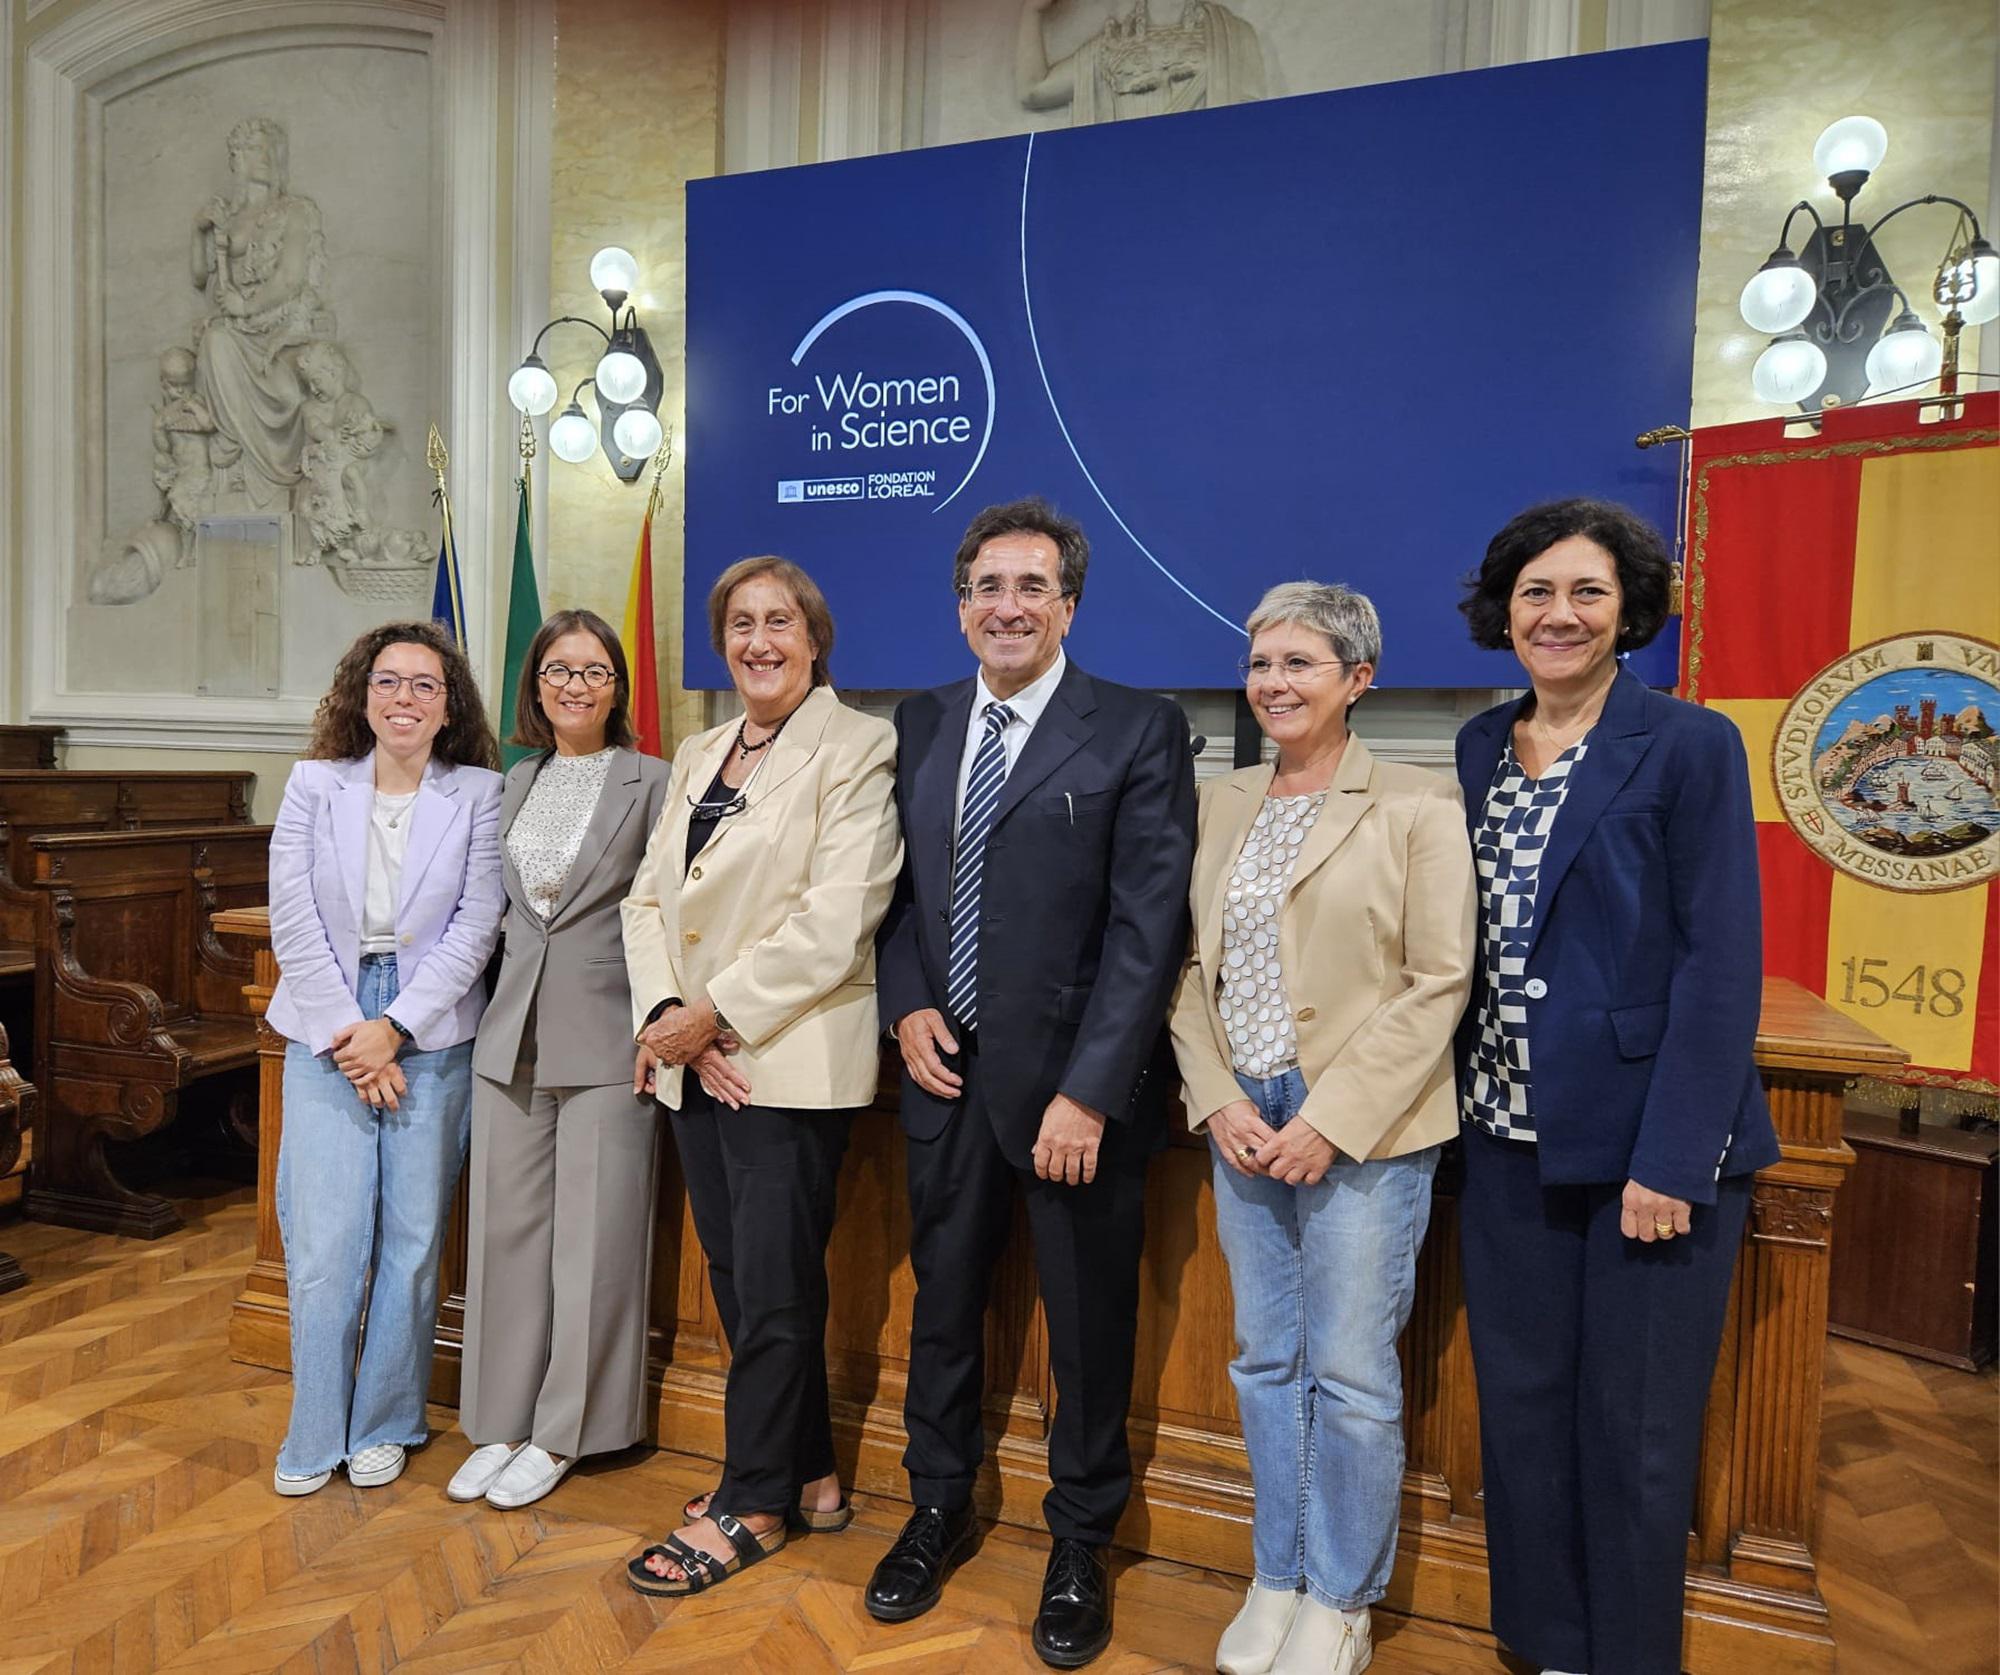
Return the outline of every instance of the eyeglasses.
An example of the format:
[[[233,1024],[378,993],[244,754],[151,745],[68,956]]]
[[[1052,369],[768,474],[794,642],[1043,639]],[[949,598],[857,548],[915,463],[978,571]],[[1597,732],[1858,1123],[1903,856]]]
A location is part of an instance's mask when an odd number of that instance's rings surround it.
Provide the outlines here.
[[[551,662],[539,668],[538,675],[543,682],[554,688],[566,688],[574,679],[581,678],[585,686],[593,691],[600,690],[616,678],[614,669],[601,664],[594,663],[576,669],[559,662]]]
[[[1239,660],[1236,667],[1240,677],[1245,683],[1266,679],[1274,673],[1281,673],[1286,680],[1293,683],[1306,683],[1318,678],[1318,670],[1345,666],[1344,659],[1315,660],[1295,655],[1279,660],[1257,655]]]
[[[1040,578],[1031,577],[1012,583],[992,576],[961,586],[956,590],[959,598],[964,602],[986,608],[997,608],[1010,594],[1024,609],[1037,610],[1064,596],[1067,590],[1052,586]]]
[[[691,794],[686,798],[695,819],[718,820],[746,811],[747,799],[745,793],[740,790],[726,801],[714,802],[699,800]]]
[[[405,676],[386,670],[374,670],[367,676],[367,685],[371,693],[386,700],[393,699],[406,684],[413,698],[420,703],[434,702],[446,692],[446,683],[441,679],[427,675]]]

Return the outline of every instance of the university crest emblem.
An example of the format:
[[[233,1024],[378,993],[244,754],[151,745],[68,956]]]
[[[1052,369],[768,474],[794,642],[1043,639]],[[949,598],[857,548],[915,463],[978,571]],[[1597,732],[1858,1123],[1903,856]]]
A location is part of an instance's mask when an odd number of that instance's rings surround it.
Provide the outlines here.
[[[2000,872],[2000,646],[1974,637],[1940,631],[1897,635],[1855,648],[1822,668],[1788,703],[1773,739],[1772,764],[1784,816],[1799,837],[1834,868],[1871,884],[1908,893],[1948,891],[1988,883]]]

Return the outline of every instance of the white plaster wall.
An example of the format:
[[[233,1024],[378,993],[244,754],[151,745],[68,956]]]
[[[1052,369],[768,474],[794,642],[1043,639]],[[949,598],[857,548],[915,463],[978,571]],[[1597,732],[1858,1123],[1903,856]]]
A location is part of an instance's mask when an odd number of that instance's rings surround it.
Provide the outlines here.
[[[157,514],[159,499],[151,479],[151,409],[159,398],[158,357],[169,345],[189,346],[209,299],[189,279],[189,240],[194,212],[231,185],[225,136],[244,116],[275,116],[289,128],[289,191],[319,205],[327,257],[322,299],[333,311],[360,391],[394,430],[373,463],[384,526],[429,531],[434,527],[423,455],[441,384],[431,63],[425,53],[374,44],[304,44],[230,56],[180,69],[94,104],[90,119],[98,134],[83,213],[102,285],[84,304],[101,348],[102,393],[87,501],[69,621],[71,666],[80,683],[101,691],[193,692],[200,673],[193,633],[200,581],[195,569],[169,571],[158,593],[131,605],[89,605],[84,580],[93,556]],[[280,691],[305,697],[321,692],[336,656],[354,634],[392,614],[428,615],[429,595],[393,606],[347,596],[319,566],[288,565],[281,582],[286,620]]]

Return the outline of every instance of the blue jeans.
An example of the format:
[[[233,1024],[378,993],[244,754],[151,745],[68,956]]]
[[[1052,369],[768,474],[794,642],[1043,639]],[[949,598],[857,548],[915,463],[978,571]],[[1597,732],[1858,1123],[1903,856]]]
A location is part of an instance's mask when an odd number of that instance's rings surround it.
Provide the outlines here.
[[[1438,1149],[1364,1163],[1342,1156],[1317,1185],[1295,1186],[1239,1173],[1217,1154],[1213,1163],[1218,1234],[1232,1276],[1237,1354],[1230,1368],[1254,1484],[1253,1547],[1257,1585],[1282,1592],[1305,1591],[1328,1608],[1357,1609],[1383,1597],[1394,1562],[1404,1460],[1401,1369],[1396,1346],[1413,1304],[1416,1257],[1427,1229]],[[1239,1084],[1273,1130],[1296,1117],[1308,1090],[1294,1068],[1264,1080],[1238,1075]]]
[[[295,1042],[287,1047],[284,1066],[284,1122],[277,1176],[277,1210],[285,1249],[292,1353],[293,1405],[277,1468],[288,1476],[314,1475],[377,1443],[423,1443],[443,1238],[468,1143],[472,1042],[432,1052],[405,1051],[398,1062],[409,1087],[395,1112],[368,1107],[332,1060]],[[380,1017],[399,992],[395,957],[370,955],[361,961],[357,999],[366,1018]]]

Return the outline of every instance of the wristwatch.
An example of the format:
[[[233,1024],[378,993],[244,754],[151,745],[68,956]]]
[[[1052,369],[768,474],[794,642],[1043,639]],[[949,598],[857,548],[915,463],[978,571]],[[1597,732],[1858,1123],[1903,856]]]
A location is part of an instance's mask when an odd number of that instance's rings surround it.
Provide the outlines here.
[[[733,1028],[723,1013],[710,1001],[711,1007],[714,1013],[716,1029],[718,1034],[735,1034]]]
[[[414,1041],[413,1032],[399,1020],[385,1013],[384,1018],[405,1044]]]

